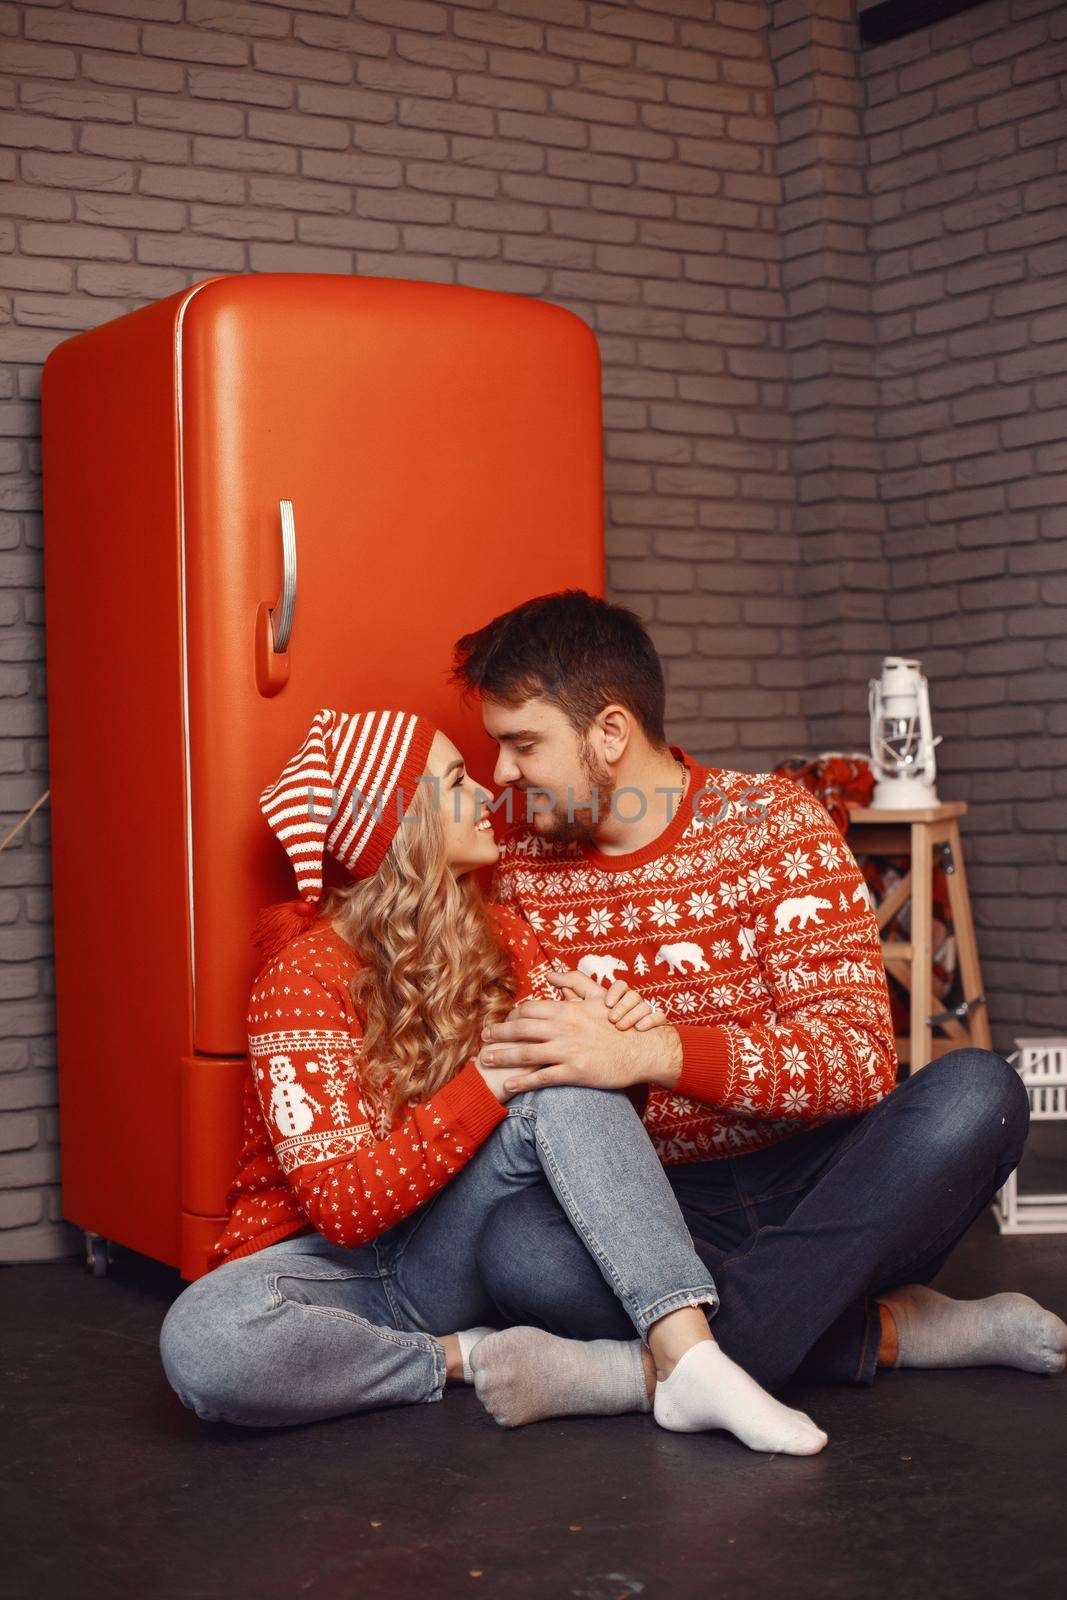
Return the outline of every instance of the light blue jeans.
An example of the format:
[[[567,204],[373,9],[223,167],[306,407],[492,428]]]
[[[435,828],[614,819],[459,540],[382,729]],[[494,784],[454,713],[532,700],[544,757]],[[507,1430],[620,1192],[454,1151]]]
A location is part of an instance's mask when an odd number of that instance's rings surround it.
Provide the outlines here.
[[[676,1308],[701,1305],[710,1321],[719,1305],[718,1291],[695,1248],[670,1184],[635,1107],[624,1093],[572,1086],[553,1086],[516,1095],[506,1104],[506,1116],[462,1170],[413,1214],[360,1248],[341,1247],[315,1232],[224,1263],[188,1285],[168,1309],[159,1338],[165,1375],[184,1405],[205,1420],[264,1426],[298,1424],[383,1406],[440,1400],[447,1375],[442,1335],[501,1320],[477,1270],[479,1233],[495,1204],[528,1186],[548,1183],[585,1248],[643,1341],[652,1323]]]

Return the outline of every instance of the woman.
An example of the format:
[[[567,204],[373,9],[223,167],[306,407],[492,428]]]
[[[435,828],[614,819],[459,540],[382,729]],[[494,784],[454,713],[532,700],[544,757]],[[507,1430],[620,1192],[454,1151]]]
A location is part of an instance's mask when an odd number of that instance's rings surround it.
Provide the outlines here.
[[[161,1354],[166,1375],[184,1404],[205,1419],[255,1425],[294,1424],[386,1405],[440,1400],[446,1382],[472,1381],[472,1364],[492,1377],[495,1311],[478,1273],[477,1237],[492,1206],[521,1186],[548,1182],[641,1339],[570,1342],[536,1329],[511,1330],[502,1355],[547,1404],[571,1413],[650,1409],[659,1425],[680,1431],[727,1428],[752,1448],[810,1455],[827,1439],[807,1416],[774,1400],[718,1347],[707,1323],[719,1302],[634,1105],[624,1093],[560,1086],[509,1096],[502,1085],[510,1069],[481,1066],[480,1029],[531,995],[563,997],[568,983],[627,1026],[649,1010],[620,984],[605,993],[578,974],[553,977],[533,935],[512,910],[484,903],[471,872],[498,857],[485,801],[448,736],[416,714],[352,713],[319,710],[303,743],[259,803],[295,869],[301,900],[261,915],[255,936],[266,962],[254,985],[248,1010],[249,1076],[240,1171],[226,1198],[230,1216],[208,1271],[178,1296],[161,1326]],[[321,898],[326,853],[347,869],[354,882]]]

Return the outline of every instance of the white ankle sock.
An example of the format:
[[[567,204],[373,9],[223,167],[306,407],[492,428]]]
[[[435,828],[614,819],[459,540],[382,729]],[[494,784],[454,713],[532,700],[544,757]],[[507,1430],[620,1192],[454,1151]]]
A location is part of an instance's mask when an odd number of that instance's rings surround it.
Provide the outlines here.
[[[681,1356],[668,1377],[656,1385],[653,1411],[656,1422],[673,1431],[699,1431],[720,1428],[728,1430],[752,1449],[801,1455],[815,1454],[826,1446],[827,1436],[804,1413],[781,1404],[728,1356],[715,1340],[702,1340]]]
[[[493,1333],[498,1330],[487,1326],[482,1326],[460,1331],[456,1335],[459,1344],[463,1368],[463,1381],[467,1384],[473,1384],[474,1379],[470,1364],[470,1355],[473,1348],[481,1338]]]

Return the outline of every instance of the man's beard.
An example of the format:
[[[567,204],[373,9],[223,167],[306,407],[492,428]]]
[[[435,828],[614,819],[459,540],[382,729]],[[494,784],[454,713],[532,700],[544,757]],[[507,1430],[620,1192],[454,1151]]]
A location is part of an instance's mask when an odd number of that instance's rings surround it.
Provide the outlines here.
[[[566,798],[550,810],[543,808],[544,795],[535,790],[532,810],[540,816],[540,822],[535,822],[532,815],[528,817],[528,824],[538,836],[555,843],[566,843],[590,840],[599,822],[608,817],[616,783],[610,771],[599,764],[589,745],[583,739],[579,748],[579,761],[590,790],[589,803],[582,805],[575,800],[568,811]]]

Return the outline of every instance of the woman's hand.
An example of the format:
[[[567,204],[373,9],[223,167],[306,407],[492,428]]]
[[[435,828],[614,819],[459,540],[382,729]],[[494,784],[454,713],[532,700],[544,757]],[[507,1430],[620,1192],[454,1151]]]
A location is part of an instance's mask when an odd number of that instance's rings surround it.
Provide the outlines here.
[[[496,1099],[502,1104],[506,1104],[513,1094],[504,1090],[504,1079],[514,1077],[514,1069],[500,1066],[496,1067],[483,1065],[479,1055],[476,1059],[476,1064],[484,1080]]]
[[[599,982],[576,970],[561,972],[548,972],[545,978],[557,988],[558,998],[573,1001],[601,997],[611,1023],[621,1031],[632,1029],[644,1032],[656,1027],[671,1025],[665,1015],[646,1001],[622,979],[618,979],[605,990]],[[521,1014],[518,1004],[510,1010],[505,1020],[512,1021]]]
[[[654,1027],[670,1025],[667,1018],[629,986],[625,980],[617,979],[605,991],[599,982],[576,970],[561,972],[548,972],[545,977],[558,989],[560,999],[579,1000],[600,997],[603,1001],[610,1021],[622,1032],[634,1027],[639,1031],[646,1031]]]
[[[622,1031],[638,1025],[642,1032],[658,1025],[667,1025],[667,1018],[646,1001],[622,979],[617,979],[608,989],[604,998],[610,1022]]]

